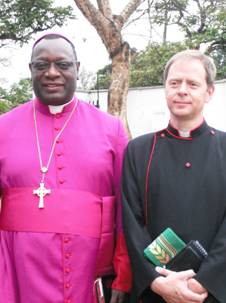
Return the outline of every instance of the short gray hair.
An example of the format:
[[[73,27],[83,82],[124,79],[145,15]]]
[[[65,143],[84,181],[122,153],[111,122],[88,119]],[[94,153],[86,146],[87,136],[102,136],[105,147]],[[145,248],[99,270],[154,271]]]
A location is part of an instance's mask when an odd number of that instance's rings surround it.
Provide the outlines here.
[[[185,50],[177,53],[172,57],[169,60],[166,65],[164,70],[163,77],[164,83],[166,82],[171,65],[176,61],[180,59],[195,59],[199,60],[202,64],[206,72],[206,81],[208,86],[213,86],[216,75],[216,67],[213,60],[208,56],[202,53],[201,51],[193,49],[189,49],[191,50]]]

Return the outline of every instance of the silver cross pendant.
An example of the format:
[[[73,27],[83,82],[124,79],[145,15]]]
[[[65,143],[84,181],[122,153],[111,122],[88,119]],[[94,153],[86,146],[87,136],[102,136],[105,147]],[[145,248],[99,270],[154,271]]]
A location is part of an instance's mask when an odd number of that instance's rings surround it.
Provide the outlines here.
[[[39,206],[37,207],[41,208],[44,208],[44,198],[46,195],[51,193],[51,190],[50,189],[46,189],[43,181],[42,183],[41,181],[40,186],[38,189],[33,190],[33,194],[37,195],[39,198]]]

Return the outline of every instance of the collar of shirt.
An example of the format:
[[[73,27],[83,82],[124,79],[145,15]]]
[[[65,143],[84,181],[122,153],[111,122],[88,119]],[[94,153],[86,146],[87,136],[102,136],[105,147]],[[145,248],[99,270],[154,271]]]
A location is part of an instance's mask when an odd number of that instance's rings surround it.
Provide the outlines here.
[[[73,110],[74,104],[74,103],[78,101],[75,95],[72,100],[71,100],[65,104],[57,106],[50,106],[43,104],[36,96],[34,100],[37,111],[48,116],[50,115],[54,115],[69,112],[72,110]]]
[[[169,123],[168,127],[166,129],[166,133],[167,131],[168,135],[175,137],[179,139],[191,139],[194,137],[198,136],[202,134],[209,129],[209,127],[206,122],[205,120],[204,120],[201,125],[189,131],[184,132],[175,128]]]
[[[53,105],[48,105],[50,113],[53,114],[57,114],[62,112],[65,106],[66,106],[72,102],[74,98],[73,97],[70,101],[64,104],[55,106]]]

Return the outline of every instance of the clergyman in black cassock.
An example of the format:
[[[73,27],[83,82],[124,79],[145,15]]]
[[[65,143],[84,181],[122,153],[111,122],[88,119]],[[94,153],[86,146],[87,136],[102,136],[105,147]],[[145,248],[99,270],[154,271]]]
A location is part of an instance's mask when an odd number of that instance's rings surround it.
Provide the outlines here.
[[[134,283],[130,300],[131,303],[140,302],[150,303],[175,302],[204,302],[208,294],[214,295],[214,302],[226,303],[226,134],[209,126],[203,117],[202,112],[204,105],[212,96],[214,89],[209,91],[206,95],[199,92],[201,86],[206,83],[207,90],[214,85],[208,83],[208,73],[202,82],[201,67],[207,73],[205,66],[196,56],[200,55],[199,51],[186,51],[176,55],[166,67],[165,76],[166,97],[170,113],[170,121],[166,129],[136,138],[129,143],[126,153],[124,162],[122,186],[124,226],[134,279]],[[157,288],[154,284],[162,279],[166,284],[170,282],[173,273],[163,269],[157,269],[144,256],[143,250],[167,227],[171,228],[187,243],[191,240],[198,240],[208,252],[208,256],[202,263],[197,273],[189,272],[183,281],[185,293],[177,297],[177,289],[170,284],[171,289],[164,289],[165,285]],[[200,64],[198,73],[191,65]],[[194,94],[193,82],[199,86]],[[198,109],[196,105],[201,99],[203,102]],[[195,295],[200,295],[196,300]],[[188,291],[192,290],[192,294]]]

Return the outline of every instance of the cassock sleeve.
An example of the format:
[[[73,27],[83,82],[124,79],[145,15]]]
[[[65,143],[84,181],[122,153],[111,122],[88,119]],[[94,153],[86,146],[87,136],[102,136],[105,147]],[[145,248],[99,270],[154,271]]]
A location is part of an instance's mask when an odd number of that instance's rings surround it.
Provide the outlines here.
[[[225,206],[226,202],[224,193],[222,193],[221,197],[223,205],[222,210],[219,209],[219,215],[222,215],[222,221],[219,226],[216,234],[212,241],[211,245],[208,252],[208,257],[203,261],[199,270],[197,273],[196,278],[217,300],[217,302],[224,303],[226,302],[226,217]],[[222,169],[224,172],[226,168],[225,164],[226,146],[225,133],[220,132],[219,135],[219,140],[217,144],[214,145],[221,149],[220,150],[221,155],[223,156],[221,160],[222,162]],[[205,226],[202,228],[208,230],[208,225],[206,228]],[[225,183],[223,186],[223,190],[226,185]],[[221,174],[220,170],[218,173]],[[214,205],[214,200],[212,202]]]
[[[146,151],[147,147],[142,146],[136,139],[129,143],[125,156],[123,168],[122,185],[123,222],[127,246],[131,262],[133,275],[133,291],[136,297],[137,298],[141,296],[144,291],[149,293],[151,282],[160,275],[155,270],[154,266],[147,261],[144,257],[143,250],[151,243],[151,239],[144,222],[144,199],[143,195],[145,186],[145,177],[142,178],[141,170],[146,174],[145,163],[145,158],[149,156],[149,151]]]
[[[213,242],[207,257],[202,264],[196,276],[196,279],[221,303],[226,303],[226,214],[221,226]]]
[[[116,217],[116,244],[113,263],[116,276],[115,280],[113,281],[112,288],[121,291],[125,292],[129,292],[131,288],[132,280],[131,268],[128,254],[125,242],[124,234],[122,228],[122,218],[121,195],[120,191],[121,177],[122,163],[124,155],[124,152],[128,142],[128,138],[122,124],[120,120],[117,120],[118,124],[117,125],[117,137],[116,141],[114,161],[114,189],[116,197],[117,204]]]

